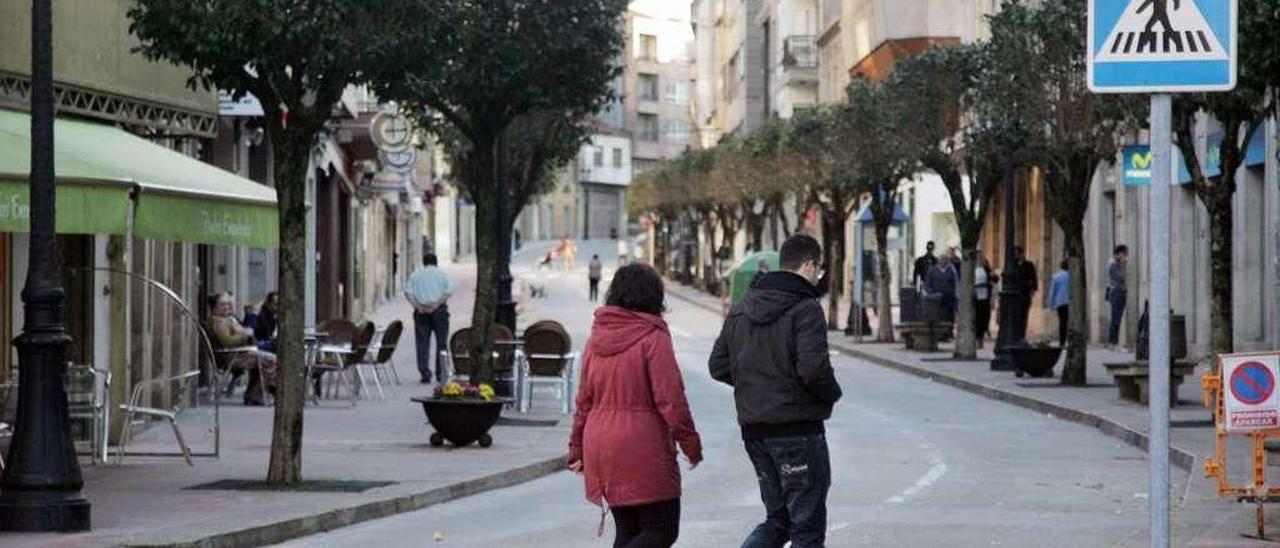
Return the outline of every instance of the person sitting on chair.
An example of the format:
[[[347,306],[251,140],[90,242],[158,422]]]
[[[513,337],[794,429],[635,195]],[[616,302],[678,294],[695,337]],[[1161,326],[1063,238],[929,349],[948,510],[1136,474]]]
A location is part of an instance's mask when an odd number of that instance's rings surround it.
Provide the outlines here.
[[[246,388],[244,399],[246,405],[263,405],[261,383],[266,382],[267,389],[273,393],[277,369],[277,362],[275,354],[257,349],[253,331],[241,325],[234,316],[235,304],[232,296],[225,292],[214,296],[212,309],[206,328],[215,347],[222,349],[231,349],[241,347],[254,347],[241,352],[237,352],[227,357],[226,367],[236,375],[246,370],[250,371],[249,384]]]

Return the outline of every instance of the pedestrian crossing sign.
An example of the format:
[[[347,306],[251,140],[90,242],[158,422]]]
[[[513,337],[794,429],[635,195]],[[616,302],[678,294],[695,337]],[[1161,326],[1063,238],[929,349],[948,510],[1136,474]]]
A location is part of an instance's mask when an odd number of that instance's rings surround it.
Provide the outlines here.
[[[1090,0],[1088,18],[1088,81],[1090,89],[1096,92],[1132,93],[1227,91],[1235,87],[1237,53],[1236,49],[1237,0]]]

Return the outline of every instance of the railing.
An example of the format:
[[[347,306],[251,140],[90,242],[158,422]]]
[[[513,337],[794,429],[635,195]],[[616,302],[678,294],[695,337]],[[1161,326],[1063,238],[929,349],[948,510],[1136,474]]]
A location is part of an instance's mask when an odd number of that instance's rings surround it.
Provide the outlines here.
[[[783,65],[788,67],[809,68],[817,67],[818,61],[818,54],[815,37],[811,35],[795,35],[785,38],[784,43]]]

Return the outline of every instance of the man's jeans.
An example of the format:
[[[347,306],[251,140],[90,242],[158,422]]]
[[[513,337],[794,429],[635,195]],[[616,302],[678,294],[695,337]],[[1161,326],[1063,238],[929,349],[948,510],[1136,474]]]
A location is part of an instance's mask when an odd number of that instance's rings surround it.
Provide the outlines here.
[[[1126,305],[1126,291],[1122,290],[1110,289],[1107,294],[1110,305],[1110,321],[1108,333],[1108,343],[1114,345],[1118,344],[1121,324]]]
[[[792,548],[820,548],[825,545],[826,523],[826,498],[830,487],[831,477],[828,449],[824,435],[807,436],[745,441],[745,445],[758,477],[762,499],[767,510],[767,520],[755,528],[741,548],[781,548],[790,540]]]
[[[449,312],[447,306],[443,306],[430,314],[414,314],[416,353],[417,365],[422,380],[429,381],[432,377],[430,366],[432,354],[431,349],[431,341],[434,334],[436,345],[437,378],[443,377],[443,364],[440,355],[440,351],[447,349],[449,332]]]

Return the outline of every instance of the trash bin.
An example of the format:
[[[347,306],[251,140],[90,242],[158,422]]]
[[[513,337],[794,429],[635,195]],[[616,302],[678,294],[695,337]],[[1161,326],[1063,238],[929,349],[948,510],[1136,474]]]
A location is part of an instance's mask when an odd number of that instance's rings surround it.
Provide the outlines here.
[[[900,315],[900,322],[905,323],[923,321],[920,319],[919,302],[920,293],[913,287],[902,287],[899,291]]]

